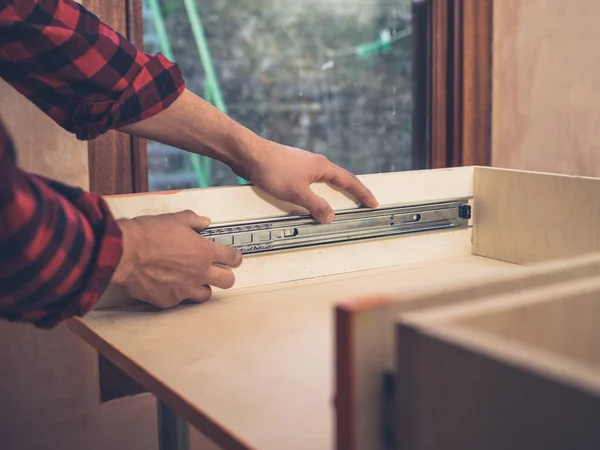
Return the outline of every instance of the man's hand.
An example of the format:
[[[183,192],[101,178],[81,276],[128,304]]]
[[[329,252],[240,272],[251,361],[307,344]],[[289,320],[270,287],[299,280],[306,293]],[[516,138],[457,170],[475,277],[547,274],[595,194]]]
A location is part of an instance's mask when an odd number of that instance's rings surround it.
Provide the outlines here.
[[[124,251],[120,263],[115,272],[112,282],[125,288],[128,294],[138,299],[162,308],[174,307],[187,299],[199,302],[208,300],[212,294],[211,285],[224,289],[230,289],[234,283],[234,275],[231,268],[239,267],[242,261],[242,254],[230,247],[219,245],[199,235],[195,230],[200,230],[209,226],[210,222],[208,218],[198,216],[191,211],[183,211],[178,213],[153,216],[144,216],[128,220],[120,220],[119,224],[123,233]]]
[[[235,172],[274,197],[304,207],[317,220],[324,223],[330,223],[334,218],[334,212],[330,205],[322,198],[315,194],[309,186],[313,183],[322,182],[329,183],[354,197],[358,202],[367,207],[377,207],[378,203],[374,196],[359,180],[356,176],[329,161],[325,156],[282,145],[256,137],[247,152],[247,158],[242,159],[243,163],[238,167],[231,165]]]
[[[318,182],[330,183],[353,197],[365,207],[377,207],[377,201],[371,192],[352,174],[330,162],[323,156],[278,144],[261,138],[227,116],[206,101],[186,90],[169,108],[149,118],[121,128],[121,131],[156,141],[195,153],[205,155],[223,162],[231,167],[237,175],[241,176],[276,198],[293,203],[305,208],[319,221],[328,222],[333,219],[332,208],[326,201],[316,195],[310,188],[310,184]]]

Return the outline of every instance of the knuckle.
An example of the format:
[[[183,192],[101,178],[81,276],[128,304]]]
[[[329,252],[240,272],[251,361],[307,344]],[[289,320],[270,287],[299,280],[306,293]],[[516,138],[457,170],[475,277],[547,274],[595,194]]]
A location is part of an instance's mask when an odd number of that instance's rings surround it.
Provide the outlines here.
[[[201,260],[197,267],[198,274],[201,278],[205,278],[208,276],[210,269],[212,265],[211,261],[207,260]]]
[[[236,266],[239,262],[241,259],[241,253],[233,248],[228,248],[229,253],[228,258],[231,266]]]
[[[174,287],[173,292],[173,296],[172,294],[169,298],[169,302],[174,306],[178,304],[186,298],[187,298],[188,291],[186,287],[179,285]]]
[[[186,218],[191,217],[194,215],[195,215],[192,210],[188,209],[184,209],[186,210],[181,210],[173,214],[175,216],[179,218]]]
[[[204,245],[199,255],[201,262],[209,263],[215,258],[217,251],[217,244],[216,244],[208,239],[204,238]]]

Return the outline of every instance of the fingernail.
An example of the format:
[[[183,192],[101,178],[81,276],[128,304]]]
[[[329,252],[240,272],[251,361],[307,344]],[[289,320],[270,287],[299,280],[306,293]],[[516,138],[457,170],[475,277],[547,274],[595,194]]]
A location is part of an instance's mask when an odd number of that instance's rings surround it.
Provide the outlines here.
[[[335,215],[333,211],[331,211],[327,216],[325,219],[325,223],[331,223],[333,220]]]

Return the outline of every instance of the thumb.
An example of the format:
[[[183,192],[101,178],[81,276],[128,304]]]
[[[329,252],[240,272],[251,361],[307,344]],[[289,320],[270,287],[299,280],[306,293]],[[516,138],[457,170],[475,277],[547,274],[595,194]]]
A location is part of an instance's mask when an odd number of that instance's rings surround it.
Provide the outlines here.
[[[207,228],[211,222],[209,218],[197,215],[197,214],[190,210],[185,210],[173,214],[173,217],[178,221],[184,225],[188,226],[193,229],[197,230],[201,230]]]
[[[318,221],[322,223],[331,223],[334,218],[334,211],[325,199],[317,195],[308,187],[297,195],[297,204],[307,209],[312,216]]]

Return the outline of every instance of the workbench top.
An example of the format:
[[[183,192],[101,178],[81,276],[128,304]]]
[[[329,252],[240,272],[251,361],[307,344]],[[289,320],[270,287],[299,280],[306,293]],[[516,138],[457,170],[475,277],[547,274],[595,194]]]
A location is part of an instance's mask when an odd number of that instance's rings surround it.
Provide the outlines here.
[[[220,292],[206,304],[183,306],[169,311],[157,311],[145,305],[123,306],[116,310],[95,310],[83,320],[72,323],[72,329],[192,424],[226,448],[289,449],[331,450],[334,446],[334,318],[334,304],[345,300],[376,294],[398,294],[415,290],[422,291],[439,283],[448,285],[502,271],[526,270],[521,266],[477,256],[467,254],[431,261],[231,292]]]

